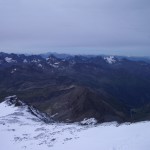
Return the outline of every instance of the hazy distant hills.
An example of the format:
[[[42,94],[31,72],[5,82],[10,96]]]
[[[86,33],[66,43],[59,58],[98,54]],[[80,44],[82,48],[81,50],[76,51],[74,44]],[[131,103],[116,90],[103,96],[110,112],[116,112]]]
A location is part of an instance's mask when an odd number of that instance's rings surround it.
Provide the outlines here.
[[[31,55],[31,56],[12,54],[0,53],[0,96],[2,101],[4,97],[16,94],[20,99],[33,105],[42,111],[54,116],[56,120],[69,122],[80,121],[86,118],[96,118],[99,122],[112,121],[117,121],[121,122],[126,121],[134,121],[150,119],[150,113],[149,109],[150,103],[150,65],[147,61],[143,61],[138,59],[132,60],[129,58],[109,56],[77,56],[63,55],[62,57],[54,55],[45,56],[37,55]]]

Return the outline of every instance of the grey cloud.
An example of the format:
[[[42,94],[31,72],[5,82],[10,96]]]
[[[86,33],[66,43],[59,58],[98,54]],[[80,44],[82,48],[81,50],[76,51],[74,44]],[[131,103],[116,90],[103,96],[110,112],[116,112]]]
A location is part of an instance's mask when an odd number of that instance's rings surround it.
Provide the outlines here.
[[[113,53],[117,51],[124,53],[132,54],[136,52],[135,51],[141,55],[150,54],[149,49],[150,51],[150,1],[148,0],[78,0],[0,0],[0,50],[15,51],[25,51],[28,49],[34,52],[47,51],[54,51],[75,53],[85,51],[81,53],[91,53],[108,52]]]

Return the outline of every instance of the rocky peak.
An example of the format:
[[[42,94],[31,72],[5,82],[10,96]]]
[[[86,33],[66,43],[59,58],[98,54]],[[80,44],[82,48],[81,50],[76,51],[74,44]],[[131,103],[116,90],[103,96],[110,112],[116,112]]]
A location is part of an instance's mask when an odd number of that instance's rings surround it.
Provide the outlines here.
[[[16,95],[11,96],[7,97],[6,96],[5,100],[8,105],[21,106],[25,106],[25,103],[24,103],[18,99]]]

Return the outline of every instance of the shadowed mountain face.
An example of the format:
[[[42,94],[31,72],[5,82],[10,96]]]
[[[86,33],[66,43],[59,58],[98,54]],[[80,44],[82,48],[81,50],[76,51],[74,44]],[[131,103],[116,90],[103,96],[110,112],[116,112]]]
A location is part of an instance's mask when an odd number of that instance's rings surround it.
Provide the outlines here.
[[[150,118],[150,113],[146,113],[145,109],[149,108],[150,100],[150,64],[140,61],[132,61],[127,59],[110,56],[101,57],[101,56],[90,57],[82,56],[70,56],[63,58],[58,58],[52,55],[47,58],[44,58],[39,55],[35,55],[29,56],[12,54],[0,53],[0,95],[1,101],[4,97],[16,94],[20,99],[33,105],[50,115],[53,115],[56,120],[69,122],[80,121],[86,118],[96,118],[99,122],[112,121],[120,121],[118,122],[129,121],[142,120],[145,118]]]
[[[95,93],[95,92],[85,88],[81,87],[72,87],[72,89],[66,93],[57,97],[53,98],[51,101],[47,102],[47,106],[49,106],[45,109],[48,114],[54,114],[56,115],[55,118],[56,119],[60,121],[67,121],[67,122],[72,121],[72,117],[73,119],[73,121],[80,121],[84,119],[85,118],[91,118],[93,117],[102,122],[118,120],[116,121],[122,121],[126,119],[127,119],[127,117],[124,111],[119,108],[123,107],[120,105],[120,107],[112,104],[114,103],[106,100],[106,98],[102,95]]]

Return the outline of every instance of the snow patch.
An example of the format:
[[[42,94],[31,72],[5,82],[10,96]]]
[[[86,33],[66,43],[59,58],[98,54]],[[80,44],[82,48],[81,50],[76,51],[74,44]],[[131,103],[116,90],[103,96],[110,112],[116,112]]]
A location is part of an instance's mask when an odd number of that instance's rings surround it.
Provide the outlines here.
[[[38,64],[38,67],[42,68],[43,67],[42,64]]]
[[[18,61],[11,59],[13,58],[7,57],[6,56],[5,61],[8,63],[13,63]]]
[[[28,62],[26,58],[25,60],[24,58],[23,63],[27,63]]]
[[[48,64],[53,67],[56,68],[58,68],[60,63],[55,57],[49,56],[51,57],[46,58],[47,64]]]
[[[95,118],[91,118],[89,119],[85,118],[82,122],[81,120],[81,125],[93,125],[97,124],[97,120]]]
[[[110,56],[108,57],[104,57],[104,61],[105,59],[107,63],[112,64],[116,62],[116,61],[114,56]]]
[[[34,59],[30,62],[37,63],[41,61],[38,59]]]
[[[61,63],[59,62],[55,62],[54,65],[59,65]]]
[[[11,72],[12,74],[16,72],[18,70],[15,68],[14,69],[13,68]]]

